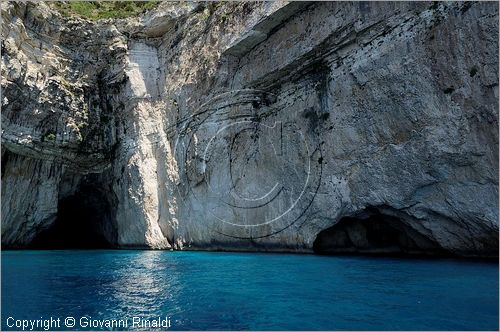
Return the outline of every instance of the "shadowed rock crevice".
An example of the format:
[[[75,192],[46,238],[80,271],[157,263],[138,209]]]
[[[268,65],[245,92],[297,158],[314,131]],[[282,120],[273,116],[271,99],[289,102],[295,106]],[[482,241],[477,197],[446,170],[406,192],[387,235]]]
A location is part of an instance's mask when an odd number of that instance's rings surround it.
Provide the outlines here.
[[[372,212],[367,218],[365,215],[358,217],[344,217],[335,225],[320,232],[317,236],[314,242],[313,247],[314,252],[318,254],[349,254],[353,253],[368,254],[415,255],[437,255],[441,256],[450,254],[439,246],[437,242],[421,234],[396,217],[383,214],[379,212]]]
[[[101,191],[94,187],[89,185],[81,186],[75,194],[59,201],[58,206],[58,213],[55,222],[47,229],[41,232],[31,243],[30,247],[37,249],[100,249],[116,247],[117,239],[117,233],[116,226],[111,211],[110,205]]]

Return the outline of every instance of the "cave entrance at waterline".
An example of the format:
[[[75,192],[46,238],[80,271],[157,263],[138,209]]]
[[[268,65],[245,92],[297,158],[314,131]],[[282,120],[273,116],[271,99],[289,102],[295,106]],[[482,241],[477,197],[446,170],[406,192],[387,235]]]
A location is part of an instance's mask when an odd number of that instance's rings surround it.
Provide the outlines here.
[[[83,186],[73,195],[60,200],[58,204],[58,211],[56,219],[52,225],[38,234],[31,243],[30,247],[36,249],[103,249],[116,247],[117,237],[116,226],[112,217],[110,205],[101,191],[91,186]]]
[[[322,231],[317,236],[313,245],[313,251],[317,254],[337,255],[342,254],[365,254],[388,255],[445,255],[448,253],[440,247],[438,243],[422,234],[406,224],[400,218],[378,212],[371,211],[360,216],[345,217],[333,226]]]

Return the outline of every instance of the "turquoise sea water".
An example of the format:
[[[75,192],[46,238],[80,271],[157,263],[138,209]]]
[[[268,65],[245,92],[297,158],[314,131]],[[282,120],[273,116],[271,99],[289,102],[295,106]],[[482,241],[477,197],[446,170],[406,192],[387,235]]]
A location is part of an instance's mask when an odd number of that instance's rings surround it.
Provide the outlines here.
[[[2,307],[2,330],[8,330],[7,318],[21,319],[60,318],[64,330],[63,319],[68,316],[74,317],[78,329],[80,317],[85,316],[94,320],[127,318],[130,330],[133,316],[149,319],[169,317],[172,330],[238,330],[242,329],[267,330],[498,330],[498,264],[493,263],[441,259],[436,260],[360,257],[333,257],[305,255],[233,253],[138,251],[110,251],[2,251]]]

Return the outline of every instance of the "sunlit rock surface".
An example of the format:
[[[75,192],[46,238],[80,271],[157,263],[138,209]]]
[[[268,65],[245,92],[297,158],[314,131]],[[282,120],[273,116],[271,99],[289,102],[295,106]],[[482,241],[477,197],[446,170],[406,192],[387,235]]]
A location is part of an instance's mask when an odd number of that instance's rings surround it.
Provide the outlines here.
[[[166,249],[265,250],[273,251],[455,254],[469,256],[498,256],[498,3],[363,2],[307,3],[277,1],[254,3],[163,3],[150,12],[133,18],[94,22],[61,16],[43,3],[2,3],[2,244],[5,248],[100,245],[105,240],[109,246]]]

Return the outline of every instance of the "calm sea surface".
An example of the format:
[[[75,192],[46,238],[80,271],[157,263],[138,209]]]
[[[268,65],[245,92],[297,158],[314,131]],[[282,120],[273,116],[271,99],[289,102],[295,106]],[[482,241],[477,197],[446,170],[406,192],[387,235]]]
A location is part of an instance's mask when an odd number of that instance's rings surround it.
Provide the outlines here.
[[[106,319],[127,319],[130,330],[134,316],[145,319],[170,318],[171,330],[238,330],[242,329],[267,330],[499,330],[498,301],[498,264],[485,262],[361,257],[330,257],[305,255],[146,251],[9,251],[1,253],[2,299],[2,330],[8,330],[7,318],[21,319],[60,318],[62,327],[64,317],[73,316],[78,329],[81,316],[98,321]]]

